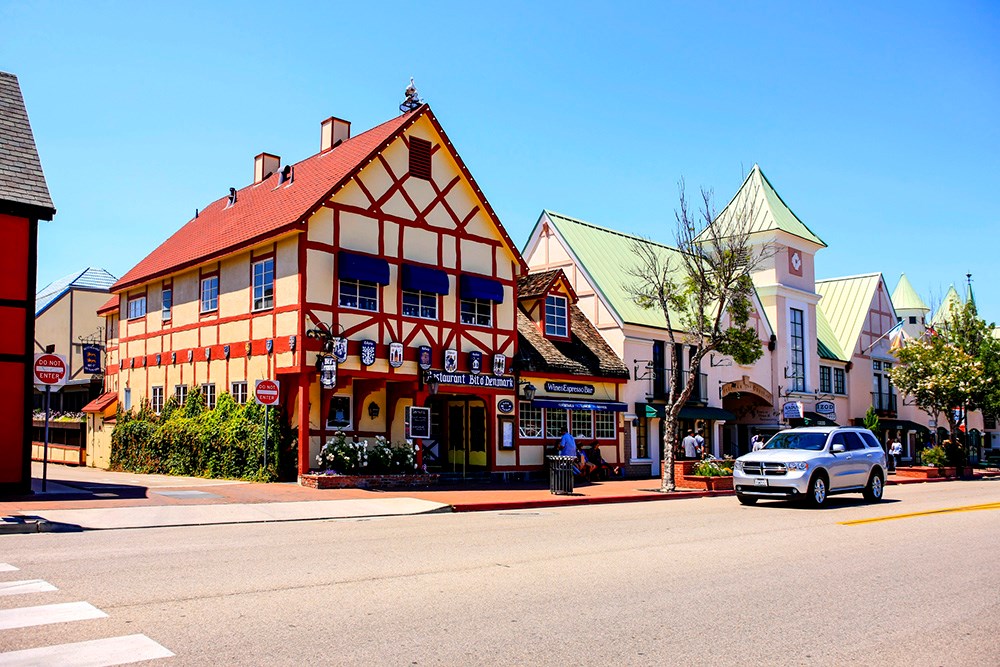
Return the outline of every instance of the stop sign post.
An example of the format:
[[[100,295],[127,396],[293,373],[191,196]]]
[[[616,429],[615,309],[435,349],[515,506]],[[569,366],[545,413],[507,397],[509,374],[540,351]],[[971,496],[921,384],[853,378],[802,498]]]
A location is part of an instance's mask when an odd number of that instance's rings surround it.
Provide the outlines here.
[[[256,402],[264,406],[265,413],[264,428],[264,456],[263,465],[266,470],[267,464],[268,417],[270,406],[278,404],[280,393],[280,382],[276,380],[270,380],[264,379],[255,381],[255,391],[254,393]]]
[[[44,387],[46,396],[45,405],[45,426],[44,433],[42,491],[46,492],[47,482],[47,469],[49,434],[50,402],[51,391],[53,387],[59,388],[66,384],[68,373],[68,366],[65,356],[49,353],[34,355],[33,372],[34,384],[40,388]]]

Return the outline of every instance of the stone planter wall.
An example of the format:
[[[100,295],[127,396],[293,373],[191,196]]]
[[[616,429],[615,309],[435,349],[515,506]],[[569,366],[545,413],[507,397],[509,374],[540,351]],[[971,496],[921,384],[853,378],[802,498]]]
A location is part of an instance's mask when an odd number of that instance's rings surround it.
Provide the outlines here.
[[[921,466],[912,466],[908,467],[896,467],[895,476],[922,479],[945,478],[950,478],[955,477],[957,472],[955,467]]]
[[[311,488],[320,489],[352,488],[377,489],[409,488],[436,485],[439,481],[439,476],[434,474],[408,474],[360,475],[342,475],[304,474],[299,476],[300,485]]]
[[[730,476],[706,476],[687,475],[675,478],[677,488],[705,490],[708,491],[716,491],[733,490],[733,478]]]

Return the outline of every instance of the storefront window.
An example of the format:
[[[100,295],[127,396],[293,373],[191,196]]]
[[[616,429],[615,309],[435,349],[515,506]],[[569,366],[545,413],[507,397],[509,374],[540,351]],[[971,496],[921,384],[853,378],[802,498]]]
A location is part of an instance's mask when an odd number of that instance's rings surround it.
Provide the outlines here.
[[[649,459],[649,454],[647,434],[648,419],[644,418],[639,418],[636,430],[635,459]]]
[[[832,389],[831,368],[826,366],[819,366],[820,376],[820,391],[823,393],[831,393]]]
[[[545,434],[547,438],[557,438],[561,437],[563,431],[567,426],[567,414],[566,410],[549,409],[545,411]]]
[[[845,370],[841,368],[836,368],[834,371],[834,393],[842,395],[846,393],[845,384],[846,386],[845,377]]]
[[[571,432],[577,438],[584,438],[588,439],[593,438],[593,423],[592,418],[593,412],[588,410],[570,410],[572,427]]]
[[[530,403],[526,402],[520,402],[519,413],[519,435],[523,438],[542,438],[543,409],[532,407]]]
[[[595,412],[595,434],[598,439],[612,439],[616,437],[616,413],[612,412]]]
[[[791,357],[791,390],[796,391],[805,391],[805,371],[804,314],[800,309],[790,308],[790,317]]]

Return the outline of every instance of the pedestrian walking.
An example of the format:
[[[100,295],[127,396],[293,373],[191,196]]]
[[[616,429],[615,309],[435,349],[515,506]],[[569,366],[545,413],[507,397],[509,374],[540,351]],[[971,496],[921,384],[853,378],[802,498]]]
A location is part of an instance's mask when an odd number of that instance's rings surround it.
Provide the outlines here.
[[[682,442],[684,453],[686,459],[692,460],[697,458],[697,441],[695,438],[693,430],[688,430],[686,436]]]
[[[902,446],[900,441],[895,439],[890,439],[890,447],[889,451],[891,459],[892,473],[899,466],[899,459],[902,453]]]

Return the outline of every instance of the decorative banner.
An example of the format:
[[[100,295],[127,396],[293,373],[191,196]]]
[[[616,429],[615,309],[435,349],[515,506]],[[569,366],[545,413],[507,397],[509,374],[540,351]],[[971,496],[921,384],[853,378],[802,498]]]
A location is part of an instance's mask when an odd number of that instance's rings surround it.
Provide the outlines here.
[[[499,412],[507,414],[513,412],[514,408],[514,405],[512,401],[507,399],[502,399],[497,404],[497,408]]]
[[[448,373],[453,373],[457,371],[457,350],[453,349],[446,349],[444,353],[444,370]]]
[[[375,363],[376,357],[376,342],[372,340],[363,340],[361,343],[361,348],[360,359],[362,364],[366,366],[370,366]]]
[[[348,355],[348,340],[343,337],[334,337],[333,342],[332,351],[335,359],[337,360],[338,364],[345,363]]]
[[[161,363],[161,355],[162,354],[158,353],[155,356],[155,362],[158,367]]]
[[[274,344],[273,339],[267,339],[266,342],[266,346],[265,344],[267,354],[271,354],[272,353]]]
[[[469,372],[476,375],[481,372],[482,364],[482,353],[478,351],[471,351],[469,354]]]
[[[503,376],[506,371],[506,357],[502,354],[494,354],[493,361],[493,374],[496,376]]]
[[[188,358],[188,363],[193,362],[194,356],[194,352],[192,348],[190,351],[189,349],[187,354]]]
[[[209,346],[210,347],[205,347],[204,351],[205,353],[205,358],[208,362],[211,358],[211,347]]]
[[[404,354],[404,348],[402,343],[394,342],[389,344],[389,363],[391,367],[398,368],[402,366]]]
[[[324,355],[319,357],[317,366],[318,368],[321,388],[330,389],[336,386],[338,362],[335,357],[328,355]]]
[[[291,335],[288,339],[289,349],[291,352],[295,352],[297,340],[295,335]]]
[[[247,357],[251,357],[252,346],[251,342],[247,341],[245,344],[245,353]]]
[[[171,362],[172,364],[176,364],[177,358],[176,352],[172,352],[171,355]]]
[[[224,345],[223,349],[224,357],[225,359],[229,359],[230,355],[230,345]]]
[[[140,365],[143,367],[147,366],[146,365],[146,356],[144,355],[145,356],[141,357]]]
[[[803,402],[799,402],[790,401],[782,405],[782,415],[785,420],[794,419],[800,419],[804,418]]]
[[[421,370],[430,370],[432,363],[432,350],[430,346],[422,345],[418,349],[418,365]]]
[[[833,401],[818,401],[815,406],[815,411],[819,414],[831,419],[835,419],[836,413],[836,407]]]
[[[101,362],[101,346],[97,345],[84,345],[82,350],[83,358],[83,372],[89,374],[98,374],[102,373]]]
[[[561,382],[554,382],[548,381],[544,384],[546,392],[557,393],[592,395],[596,392],[593,385],[588,384]]]

